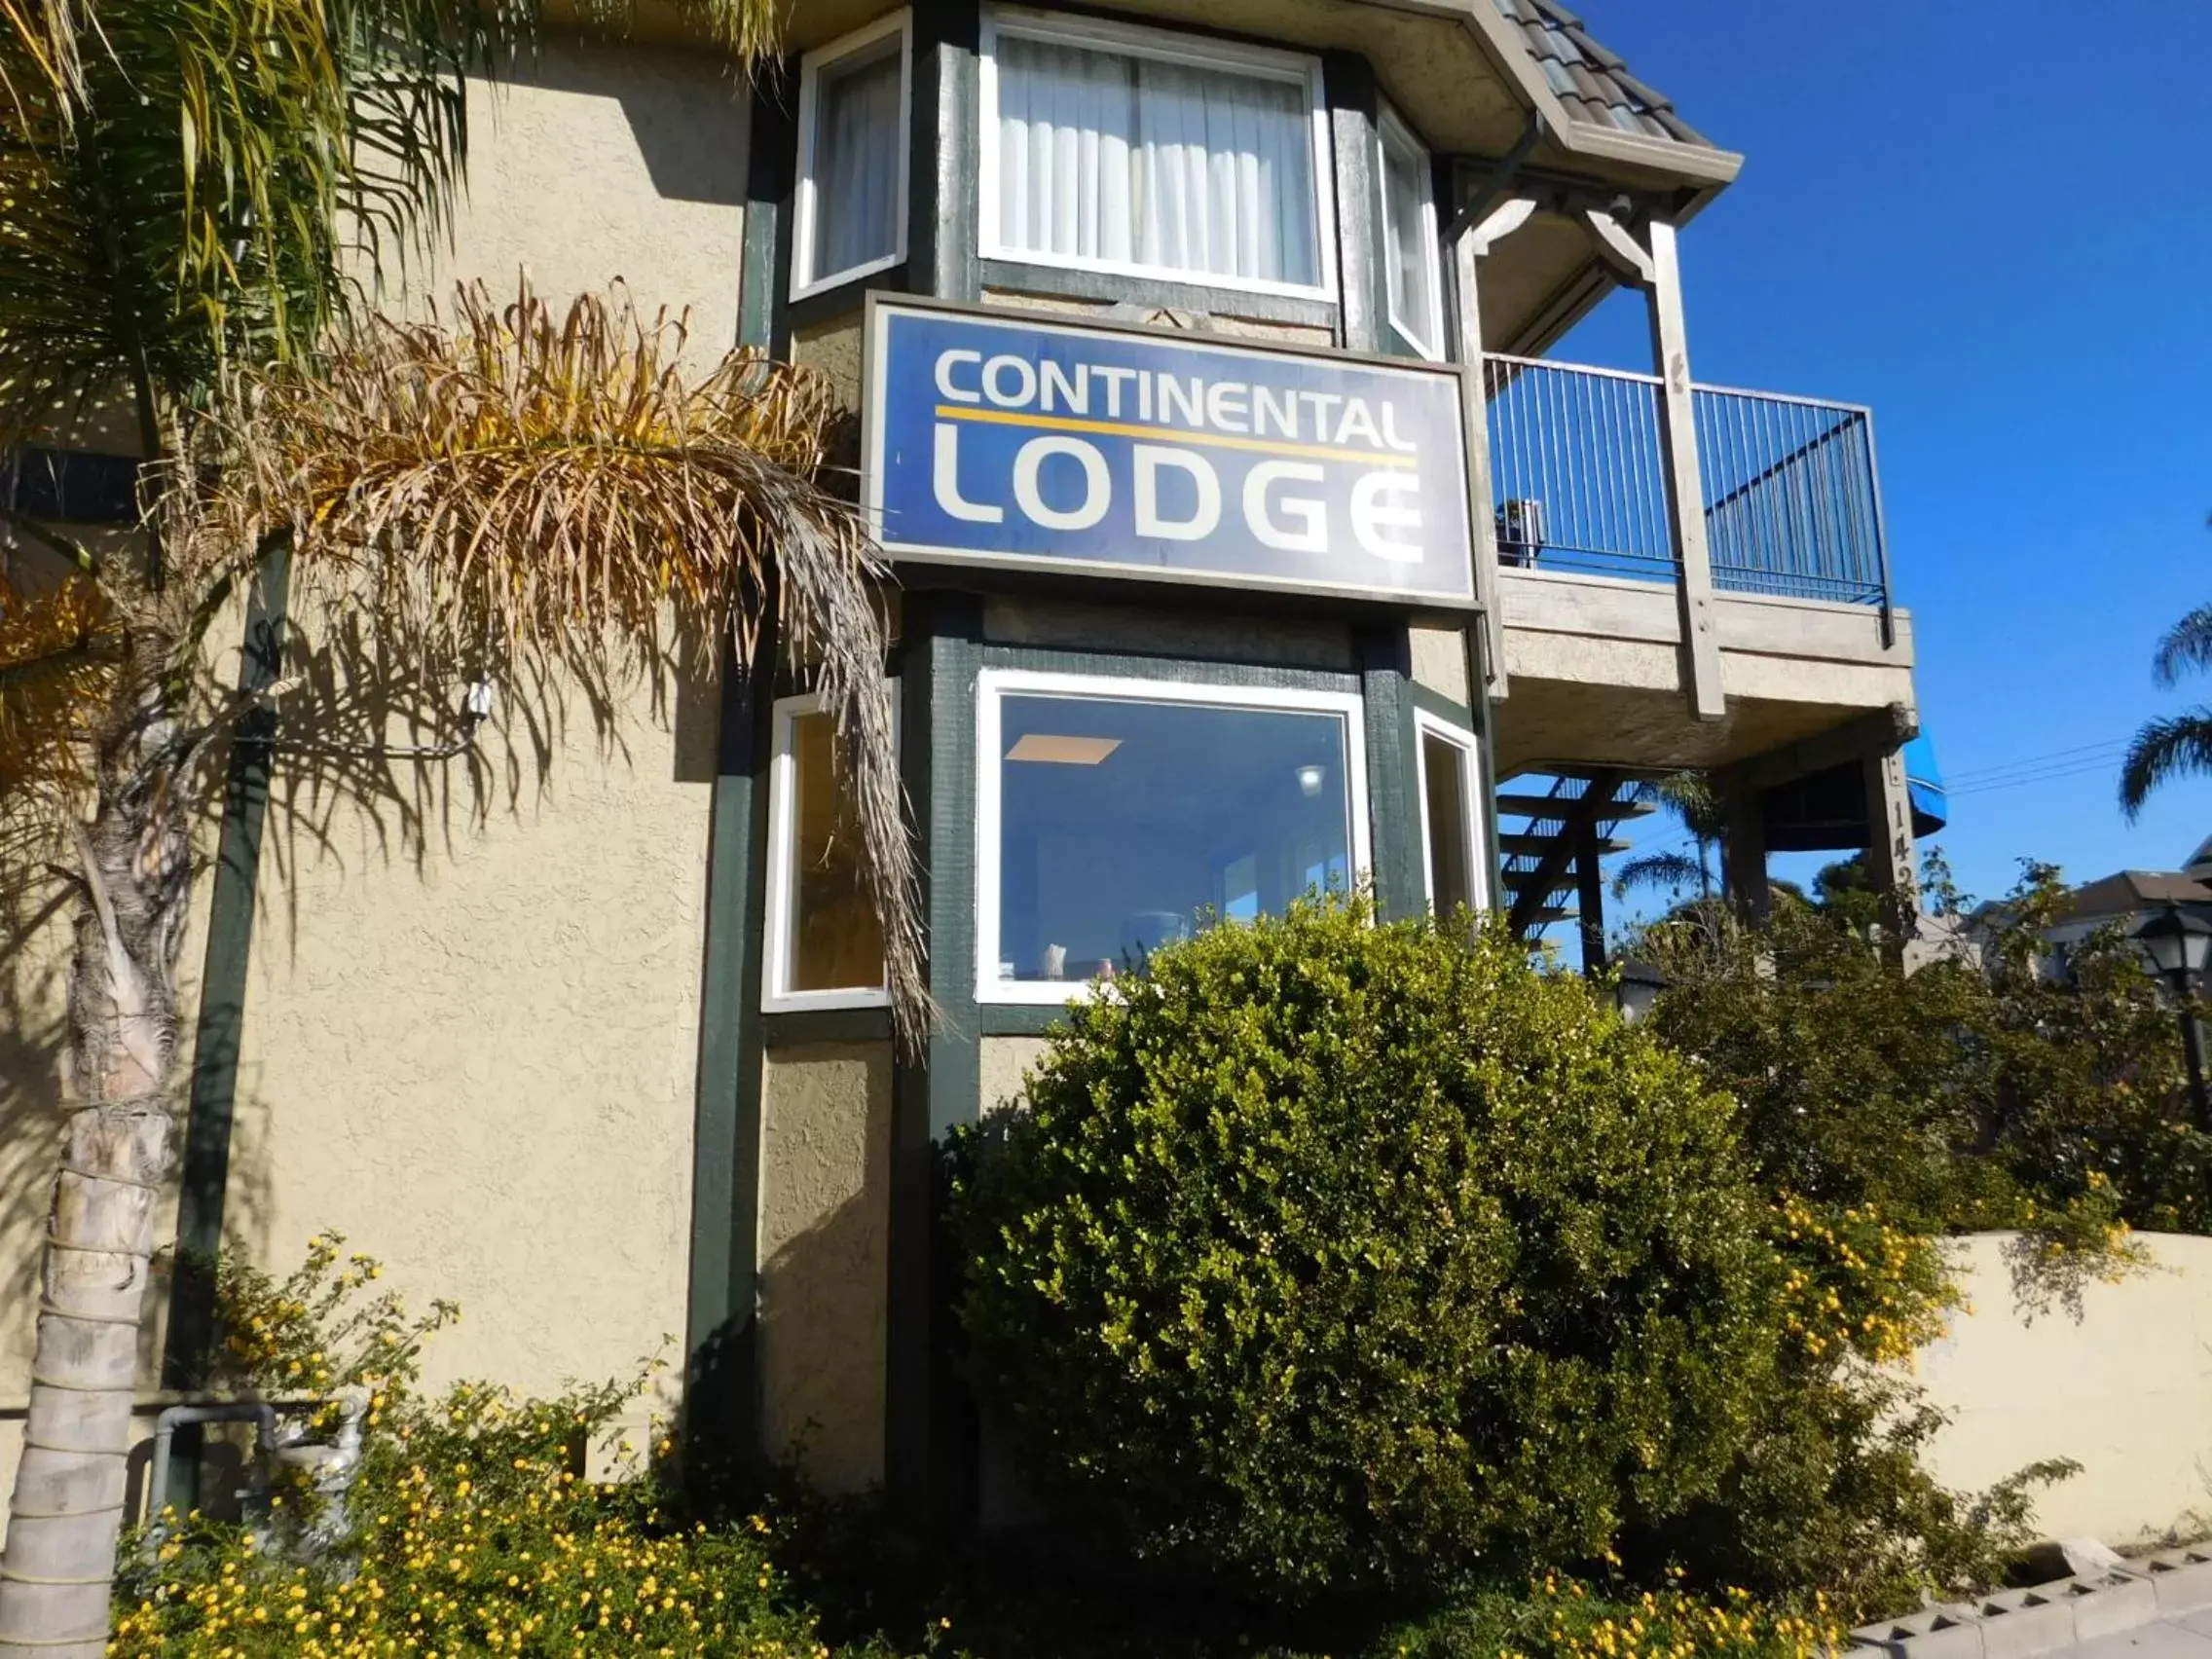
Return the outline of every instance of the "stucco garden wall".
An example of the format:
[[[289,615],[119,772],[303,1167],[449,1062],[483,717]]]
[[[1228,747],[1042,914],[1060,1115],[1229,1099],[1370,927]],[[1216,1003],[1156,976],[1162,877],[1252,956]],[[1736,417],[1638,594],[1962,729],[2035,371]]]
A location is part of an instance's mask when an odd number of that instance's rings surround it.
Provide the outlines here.
[[[2120,1282],[2087,1286],[2079,1322],[2061,1308],[2031,1315],[2016,1306],[2003,1235],[1992,1234],[1961,1242],[1963,1276],[1972,1311],[1955,1314],[1949,1337],[1921,1352],[1918,1381],[1955,1419],[1934,1442],[1930,1462],[1937,1476],[1957,1488],[1983,1488],[2039,1458],[2071,1457],[2084,1465],[2083,1474],[2044,1492],[2037,1501],[2038,1525],[2053,1536],[2097,1536],[2117,1546],[2172,1530],[2212,1530],[2212,1238],[2159,1235],[2141,1236],[2152,1266]]]

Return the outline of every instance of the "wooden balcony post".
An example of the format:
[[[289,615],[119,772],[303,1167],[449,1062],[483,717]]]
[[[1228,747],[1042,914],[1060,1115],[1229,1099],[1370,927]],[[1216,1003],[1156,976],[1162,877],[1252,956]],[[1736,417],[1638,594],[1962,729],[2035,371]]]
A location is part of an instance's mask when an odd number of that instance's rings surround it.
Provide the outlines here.
[[[1484,687],[1492,701],[1504,699],[1508,690],[1494,498],[1490,469],[1488,382],[1480,315],[1477,267],[1493,243],[1525,225],[1538,207],[1532,197],[1509,196],[1477,221],[1470,207],[1446,232],[1453,258],[1456,360],[1466,369],[1464,441],[1467,454],[1467,481],[1476,563],[1475,591],[1484,612]]]
[[[1719,720],[1725,714],[1721,657],[1714,624],[1710,557],[1675,226],[1664,218],[1650,221],[1646,245],[1634,238],[1610,209],[1586,209],[1582,220],[1595,247],[1621,279],[1643,290],[1647,298],[1654,371],[1660,381],[1658,417],[1669,530],[1675,557],[1684,662],[1692,713],[1699,720]]]
[[[1670,526],[1677,567],[1677,590],[1692,712],[1699,720],[1718,720],[1725,715],[1722,664],[1715,623],[1701,464],[1698,451],[1675,225],[1656,218],[1649,227],[1650,282],[1647,289],[1655,372],[1661,377],[1660,415]]]
[[[1456,342],[1457,359],[1465,368],[1463,439],[1466,451],[1467,486],[1475,564],[1473,587],[1482,609],[1484,692],[1494,702],[1508,695],[1494,499],[1490,470],[1489,416],[1477,282],[1478,256],[1487,246],[1482,224],[1461,226],[1452,244],[1456,319]]]

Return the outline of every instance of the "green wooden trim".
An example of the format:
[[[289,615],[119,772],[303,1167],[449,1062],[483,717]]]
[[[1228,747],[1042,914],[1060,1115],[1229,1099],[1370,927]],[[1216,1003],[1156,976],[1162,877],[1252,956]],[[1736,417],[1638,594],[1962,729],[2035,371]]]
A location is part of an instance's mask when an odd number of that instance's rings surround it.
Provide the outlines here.
[[[757,1264],[762,1058],[765,1035],[756,1013],[765,901],[766,774],[776,645],[772,620],[763,624],[754,662],[741,670],[731,649],[723,653],[707,866],[688,1262],[684,1431],[687,1480],[703,1491],[725,1485],[758,1457]],[[737,344],[771,348],[782,328],[788,259],[788,211],[795,78],[785,70],[767,69],[755,92]]]
[[[1180,682],[1232,688],[1272,687],[1356,693],[1364,689],[1360,672],[1104,650],[1011,645],[984,645],[978,666],[1154,681]]]
[[[893,1033],[887,1010],[864,1008],[845,1010],[821,1010],[766,1014],[761,1019],[767,1051],[814,1044],[890,1041]]]
[[[900,661],[903,771],[924,849],[923,902],[929,929],[929,982],[941,1014],[920,1055],[902,1059],[895,1086],[890,1217],[889,1310],[886,1354],[886,1484],[893,1503],[911,1518],[937,1521],[972,1512],[977,1475],[973,1405],[951,1363],[949,1327],[951,1285],[939,1243],[940,1148],[952,1127],[977,1118],[980,1081],[973,984],[975,685],[980,656],[981,604],[974,595],[940,591],[908,594],[903,608]]]
[[[1372,866],[1378,910],[1385,920],[1421,915],[1426,907],[1421,857],[1418,759],[1406,629],[1363,627],[1358,636],[1365,704]]]
[[[182,1388],[198,1384],[213,1339],[215,1294],[211,1264],[223,1241],[240,1059],[257,898],[258,869],[276,752],[276,714],[257,700],[240,726],[231,749],[196,1028],[189,1111],[184,1136],[174,1266],[164,1355],[164,1387]],[[289,548],[278,542],[266,556],[249,592],[239,684],[242,698],[272,686],[280,675],[288,622]]]
[[[1064,1024],[1068,1015],[1067,1008],[1030,1005],[979,1005],[977,1012],[977,1033],[983,1037],[1017,1036],[1041,1036]]]

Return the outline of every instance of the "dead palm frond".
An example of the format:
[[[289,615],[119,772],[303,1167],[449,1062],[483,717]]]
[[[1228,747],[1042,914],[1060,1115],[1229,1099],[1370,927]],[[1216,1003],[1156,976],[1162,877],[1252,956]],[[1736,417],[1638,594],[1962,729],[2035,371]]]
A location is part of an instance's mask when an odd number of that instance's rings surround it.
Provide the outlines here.
[[[904,1035],[917,1036],[928,1014],[914,871],[884,677],[885,634],[873,599],[889,571],[859,515],[817,483],[833,408],[828,386],[813,374],[741,350],[705,370],[686,370],[681,321],[640,318],[625,297],[578,299],[560,316],[528,290],[501,311],[480,287],[461,293],[451,328],[373,321],[340,342],[312,373],[278,367],[247,382],[233,405],[251,411],[230,433],[230,477],[214,532],[221,546],[249,547],[275,528],[290,528],[295,586],[307,597],[369,619],[415,663],[498,680],[552,662],[595,684],[662,661],[674,650],[713,663],[726,641],[749,661],[762,615],[773,606],[793,658],[817,662],[853,796],[868,890],[884,925],[893,998]]]
[[[40,591],[26,591],[0,574],[0,848],[12,849],[19,835],[34,828],[51,829],[88,781],[90,723],[103,704],[124,647],[117,617],[106,596],[90,577],[73,574]]]

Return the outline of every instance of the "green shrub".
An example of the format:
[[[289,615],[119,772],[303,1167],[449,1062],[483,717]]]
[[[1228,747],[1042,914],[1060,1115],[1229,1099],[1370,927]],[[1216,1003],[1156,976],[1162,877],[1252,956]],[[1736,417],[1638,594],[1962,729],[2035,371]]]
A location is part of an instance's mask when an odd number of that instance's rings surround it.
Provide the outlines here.
[[[1783,900],[1765,930],[1746,933],[1718,914],[1688,915],[1652,928],[1639,948],[1659,961],[1671,982],[1651,1015],[1652,1028],[1744,1104],[1744,1143],[1765,1185],[1795,1196],[1831,1222],[1870,1209],[1921,1235],[2012,1228],[2027,1234],[2023,1288],[2067,1293],[2084,1276],[2126,1267],[2125,1229],[2212,1230],[2212,1138],[2192,1126],[2175,1014],[2129,944],[2113,931],[2074,945],[2059,970],[2041,937],[2065,898],[2052,870],[2038,868],[1981,928],[1978,959],[1955,954],[1905,971],[1871,925],[1875,898],[1844,891],[1825,905]]]
[[[1031,1105],[957,1173],[952,1210],[967,1273],[960,1309],[978,1384],[1011,1424],[1026,1474],[1063,1515],[1104,1540],[1288,1596],[1414,1584],[1602,1558],[1625,1530],[1681,1513],[1724,1480],[1776,1370],[1788,1309],[1767,1209],[1737,1154],[1732,1104],[1650,1037],[1625,1025],[1575,977],[1539,975],[1502,935],[1466,940],[1420,922],[1373,927],[1365,905],[1303,903],[1284,919],[1219,928],[1156,955],[1149,974],[1076,1011],[1030,1087]]]

